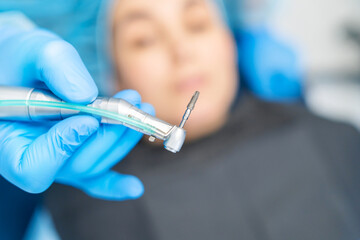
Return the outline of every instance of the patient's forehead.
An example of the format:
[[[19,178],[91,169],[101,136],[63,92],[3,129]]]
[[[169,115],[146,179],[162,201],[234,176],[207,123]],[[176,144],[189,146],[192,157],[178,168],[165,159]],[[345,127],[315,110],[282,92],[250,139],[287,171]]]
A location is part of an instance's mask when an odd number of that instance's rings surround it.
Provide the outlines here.
[[[214,0],[116,0],[115,3],[116,6],[121,8],[123,9],[135,7],[141,7],[146,8],[150,10],[155,9],[168,8],[169,6],[178,7],[176,8],[188,7],[192,5],[201,4],[206,4]]]
[[[161,21],[164,23],[179,19],[185,13],[195,8],[205,8],[212,12],[215,16],[216,11],[214,6],[210,3],[214,0],[117,0],[113,9],[114,13],[114,20],[116,24],[123,24],[131,22],[132,20],[141,18]]]

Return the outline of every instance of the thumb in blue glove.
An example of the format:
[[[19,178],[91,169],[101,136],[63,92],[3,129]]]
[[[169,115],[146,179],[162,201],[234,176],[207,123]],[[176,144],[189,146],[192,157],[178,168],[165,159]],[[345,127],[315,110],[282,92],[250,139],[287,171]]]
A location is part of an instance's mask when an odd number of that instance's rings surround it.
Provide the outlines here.
[[[56,35],[48,31],[39,29],[25,30],[1,27],[0,32],[0,85],[5,85],[26,86],[33,87],[41,84],[47,87],[60,98],[67,102],[88,103],[94,100],[98,94],[98,90],[93,80],[84,65],[78,53],[72,45],[62,40]]]

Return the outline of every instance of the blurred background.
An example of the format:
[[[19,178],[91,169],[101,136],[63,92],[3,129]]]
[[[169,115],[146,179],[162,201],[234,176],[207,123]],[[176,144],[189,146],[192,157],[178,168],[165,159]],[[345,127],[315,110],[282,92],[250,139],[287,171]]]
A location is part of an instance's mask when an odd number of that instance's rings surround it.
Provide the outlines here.
[[[228,7],[235,3],[237,8],[229,8],[235,29],[253,29],[265,27],[270,32],[272,37],[283,44],[289,46],[296,55],[299,63],[301,78],[304,84],[303,95],[306,104],[311,111],[324,117],[351,124],[360,129],[360,17],[360,2],[356,0],[321,0],[317,1],[305,0],[249,0],[247,1],[228,1]],[[285,72],[286,68],[281,70]],[[272,57],[265,55],[264,57]],[[283,67],[287,65],[283,63]]]
[[[229,24],[238,43],[239,71],[241,75],[242,86],[249,89],[261,98],[270,101],[287,103],[301,100],[311,112],[323,117],[351,125],[360,130],[360,1],[356,0],[240,0],[228,0],[224,2],[229,19]],[[99,10],[102,4],[100,0],[83,1],[79,0],[75,1],[51,0],[53,1],[0,0],[0,12],[18,11],[22,13],[39,26],[55,32],[75,46],[95,80],[99,80],[106,68],[101,60],[101,55],[96,51],[98,42]],[[42,196],[25,194],[0,178],[0,239],[22,239],[35,210],[41,203]],[[249,56],[250,52],[260,52],[250,60]],[[276,83],[268,85],[262,83],[276,79]],[[103,84],[101,90],[104,94],[109,90]],[[29,231],[43,231],[34,227]]]

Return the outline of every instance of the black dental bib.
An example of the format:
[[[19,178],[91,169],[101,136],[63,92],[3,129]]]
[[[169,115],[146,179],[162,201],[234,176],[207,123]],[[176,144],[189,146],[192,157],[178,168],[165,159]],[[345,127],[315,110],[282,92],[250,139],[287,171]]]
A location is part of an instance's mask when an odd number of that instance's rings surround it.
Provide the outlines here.
[[[353,128],[321,119],[310,114],[300,104],[284,105],[265,103],[246,93],[242,98],[227,124],[218,132],[208,137],[184,146],[180,153],[174,154],[167,152],[163,148],[140,144],[121,162],[114,168],[119,172],[136,175],[145,183],[145,195],[137,201],[111,202],[91,198],[80,191],[66,186],[55,185],[48,194],[46,204],[51,213],[60,236],[64,239],[94,239],[167,240],[202,239],[206,240],[233,239],[259,240],[274,239],[294,240],[315,239],[360,239],[360,135]]]

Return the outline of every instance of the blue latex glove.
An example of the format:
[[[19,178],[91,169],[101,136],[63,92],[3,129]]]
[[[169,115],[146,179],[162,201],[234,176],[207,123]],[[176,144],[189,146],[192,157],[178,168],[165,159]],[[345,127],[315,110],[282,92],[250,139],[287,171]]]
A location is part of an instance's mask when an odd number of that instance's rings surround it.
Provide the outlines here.
[[[302,88],[302,71],[298,57],[293,49],[273,38],[267,30],[262,28],[249,31],[243,31],[237,34],[239,49],[239,62],[241,70],[244,75],[246,85],[257,95],[265,100],[276,101],[293,101],[301,98]]]
[[[60,182],[74,186],[93,196],[105,199],[120,200],[139,197],[143,192],[143,186],[137,178],[112,172],[111,167],[124,157],[136,144],[140,139],[142,135],[139,133],[121,126],[100,126],[95,118],[88,116],[76,116],[57,123],[27,123],[0,121],[0,174],[13,184],[28,192],[37,193],[44,191],[56,180]],[[57,36],[45,30],[34,29],[28,30],[0,27],[0,85],[37,86],[41,85],[46,86],[59,97],[66,101],[86,104],[95,99],[98,93],[97,88],[75,49],[69,44],[63,41]],[[134,91],[128,91],[120,92],[116,97],[121,97],[146,111],[153,113],[152,107],[147,104],[141,104],[140,96]]]
[[[102,125],[97,132],[80,147],[65,164],[57,176],[57,181],[66,184],[72,185],[85,191],[91,196],[110,200],[120,200],[136,198],[140,197],[144,191],[142,183],[136,177],[117,173],[110,169],[119,162],[122,158],[126,156],[129,152],[138,142],[141,138],[142,134],[126,127],[118,125]],[[115,95],[115,97],[124,99],[148,113],[154,115],[154,110],[152,106],[146,103],[141,103],[141,97],[135,90],[125,90]]]

